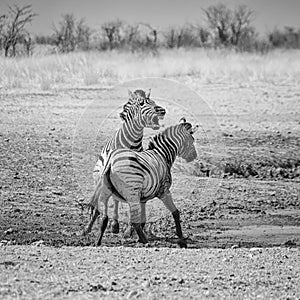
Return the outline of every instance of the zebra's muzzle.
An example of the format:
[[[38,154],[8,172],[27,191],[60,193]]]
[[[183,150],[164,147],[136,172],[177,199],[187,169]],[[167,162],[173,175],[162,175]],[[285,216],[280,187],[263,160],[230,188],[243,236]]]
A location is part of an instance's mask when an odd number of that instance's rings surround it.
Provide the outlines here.
[[[157,116],[154,116],[152,119],[152,121],[151,128],[155,130],[158,130],[160,128],[159,119],[161,119]]]
[[[155,130],[157,130],[161,127],[159,123],[159,120],[163,120],[166,113],[166,110],[163,108],[159,106],[155,106],[154,108],[155,110],[155,114],[152,119],[151,122],[152,120],[151,128]]]
[[[166,110],[163,108],[159,106],[155,106],[154,108],[156,113],[158,116],[158,117],[163,119],[166,113]]]

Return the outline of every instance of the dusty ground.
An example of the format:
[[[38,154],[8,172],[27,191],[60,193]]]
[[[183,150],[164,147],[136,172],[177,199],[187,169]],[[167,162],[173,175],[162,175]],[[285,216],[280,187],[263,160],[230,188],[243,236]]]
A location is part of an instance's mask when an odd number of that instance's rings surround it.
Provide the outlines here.
[[[90,247],[65,247],[57,248],[41,246],[8,246],[0,248],[1,257],[5,256],[5,260],[0,263],[0,291],[2,299],[29,299],[51,299],[55,298],[66,299],[118,299],[122,298],[133,299],[204,299],[208,298],[221,299],[299,299],[300,294],[299,281],[300,271],[299,264],[300,254],[299,249],[273,248],[227,249],[195,249],[143,248],[107,247],[98,248]]]
[[[299,151],[300,147],[299,88],[292,83],[267,83],[255,82],[245,85],[230,83],[199,84],[195,77],[175,78],[196,90],[209,105],[211,110],[184,88],[154,80],[132,82],[116,89],[100,88],[56,90],[42,93],[23,91],[1,91],[0,122],[0,163],[1,171],[0,186],[1,200],[0,223],[0,238],[1,298],[27,298],[36,294],[48,298],[79,297],[86,291],[91,299],[95,295],[143,297],[156,298],[166,294],[170,297],[197,296],[222,298],[231,296],[255,298],[260,295],[264,298],[300,298],[299,286],[300,206],[299,196],[300,166]],[[203,129],[197,137],[199,160],[190,166],[178,162],[175,167],[173,192],[175,201],[182,214],[183,231],[188,238],[190,250],[170,249],[177,247],[172,218],[156,199],[148,205],[148,233],[154,234],[148,249],[132,249],[141,246],[132,241],[107,233],[102,243],[109,248],[71,247],[64,246],[92,246],[98,228],[88,237],[78,235],[89,218],[84,207],[92,190],[92,170],[96,155],[106,138],[119,123],[117,112],[112,111],[126,101],[126,87],[151,87],[158,103],[167,107],[166,125],[176,122],[183,109],[171,103],[176,100],[194,115],[189,117],[200,123]],[[206,178],[200,169],[201,164],[210,171],[210,177]],[[184,266],[171,274],[175,279],[169,278],[168,271],[179,265]],[[126,222],[126,208],[123,204],[121,221]],[[39,241],[42,247],[25,246]],[[105,124],[101,122],[112,112]]]

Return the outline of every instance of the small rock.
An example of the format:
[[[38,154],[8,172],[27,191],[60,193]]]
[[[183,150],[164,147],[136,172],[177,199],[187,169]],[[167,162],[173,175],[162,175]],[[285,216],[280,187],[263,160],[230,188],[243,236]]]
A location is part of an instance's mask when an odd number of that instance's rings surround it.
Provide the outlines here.
[[[97,284],[95,285],[91,285],[89,291],[95,292],[100,291],[105,291],[108,289],[106,288],[101,284]]]
[[[0,246],[10,245],[9,244],[10,241],[6,240],[1,240],[0,242]]]
[[[139,291],[133,291],[129,292],[129,293],[127,297],[129,299],[135,296],[137,296],[138,292]]]
[[[239,247],[239,245],[235,244],[236,245],[232,245],[231,248],[232,249],[240,248]]]
[[[42,240],[41,240],[31,243],[31,246],[36,246],[37,247],[44,246],[44,241]]]
[[[14,229],[12,228],[10,228],[8,229],[3,233],[7,235],[13,233],[14,231]]]
[[[248,250],[252,252],[257,251],[262,252],[261,248],[255,247],[253,247]]]
[[[53,191],[51,192],[55,195],[59,195],[59,196],[63,195],[63,192],[61,191]]]
[[[148,280],[145,282],[144,282],[142,286],[145,288],[149,288],[150,286],[150,281]]]

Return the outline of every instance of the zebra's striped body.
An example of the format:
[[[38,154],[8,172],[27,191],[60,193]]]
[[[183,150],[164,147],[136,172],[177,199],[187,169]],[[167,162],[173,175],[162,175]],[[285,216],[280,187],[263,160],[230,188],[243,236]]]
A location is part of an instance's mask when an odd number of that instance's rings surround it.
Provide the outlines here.
[[[137,90],[133,92],[129,91],[129,101],[124,105],[123,110],[120,116],[123,121],[122,125],[107,142],[102,149],[100,156],[93,170],[94,186],[96,187],[103,170],[105,163],[110,152],[116,149],[130,149],[134,151],[142,151],[143,149],[142,143],[143,137],[143,132],[145,127],[151,128],[155,130],[160,129],[159,120],[163,118],[166,112],[164,108],[157,105],[154,101],[150,99],[150,89],[147,95],[143,90]],[[114,206],[114,215],[113,232],[117,234],[119,230],[118,219],[118,201],[115,201]]]
[[[190,153],[185,154],[189,162],[190,161],[196,158],[196,152],[193,146],[193,138],[190,133],[186,130],[185,124],[180,124],[182,125],[171,126],[161,133],[154,137],[149,146],[149,149],[141,152],[134,152],[128,149],[119,149],[112,152],[109,158],[111,171],[110,172],[119,178],[119,180],[127,186],[131,186],[133,189],[140,190],[140,196],[141,202],[145,202],[156,197],[162,198],[164,194],[168,193],[171,185],[171,178],[170,169],[177,155],[182,155],[182,149],[189,149]],[[122,190],[118,190],[118,193],[122,195]]]
[[[168,209],[172,212],[175,221],[177,233],[183,246],[187,244],[184,243],[179,220],[179,213],[173,202],[170,191],[171,183],[171,168],[177,155],[189,162],[195,159],[197,155],[194,145],[194,139],[192,133],[196,130],[192,128],[191,124],[184,122],[168,128],[161,133],[155,136],[149,144],[149,149],[138,153],[128,149],[117,149],[109,153],[108,159],[100,181],[96,188],[90,204],[98,211],[100,203],[103,202],[105,207],[104,218],[107,218],[107,205],[108,199],[112,193],[129,204],[130,210],[130,221],[134,226],[142,242],[148,241],[139,225],[145,221],[145,216],[141,215],[141,204],[155,197],[160,198]],[[101,231],[98,243],[100,245],[105,228]],[[90,229],[95,219],[95,215],[88,226],[87,233]]]

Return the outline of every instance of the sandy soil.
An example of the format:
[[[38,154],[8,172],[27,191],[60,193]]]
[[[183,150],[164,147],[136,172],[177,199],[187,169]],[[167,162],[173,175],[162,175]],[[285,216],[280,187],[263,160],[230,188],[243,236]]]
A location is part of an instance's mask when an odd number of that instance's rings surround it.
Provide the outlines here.
[[[300,295],[299,281],[300,273],[299,263],[300,255],[299,249],[278,248],[206,249],[187,249],[108,247],[95,248],[91,247],[63,247],[59,248],[47,247],[40,244],[40,246],[8,246],[0,248],[0,255],[6,259],[0,262],[0,291],[2,299],[51,299],[55,298],[66,299],[161,299],[204,299],[208,298],[221,299],[229,298],[244,299],[299,299]]]
[[[185,296],[257,298],[299,298],[299,271],[300,215],[299,186],[300,171],[299,149],[300,142],[299,101],[300,89],[289,83],[278,84],[255,82],[243,86],[228,82],[199,85],[195,77],[175,78],[196,90],[209,105],[203,104],[195,94],[173,83],[167,84],[155,79],[129,83],[117,88],[70,89],[39,93],[20,91],[1,93],[0,120],[0,165],[1,169],[0,188],[1,200],[0,223],[1,281],[0,292],[1,298],[30,298],[34,296],[46,298],[82,297],[83,293],[91,299],[96,295],[157,298],[162,295],[172,298]],[[78,246],[93,246],[97,230],[97,225],[90,236],[81,238],[80,233],[89,218],[84,205],[92,191],[92,169],[101,145],[119,123],[117,112],[111,112],[126,101],[126,87],[143,87],[153,87],[153,97],[167,107],[166,125],[174,123],[183,112],[195,121],[200,121],[203,131],[196,137],[199,159],[189,167],[180,162],[175,165],[173,192],[175,202],[182,214],[183,231],[188,238],[189,250],[177,249],[173,220],[157,199],[149,202],[147,232],[152,239],[146,250],[131,239],[124,239],[122,235],[127,218],[127,208],[123,205],[121,211],[122,231],[120,235],[105,234],[102,249]],[[201,172],[202,168],[210,170],[210,178]],[[178,105],[172,105],[172,100],[184,106],[186,112]],[[37,243],[43,247],[25,246]],[[154,132],[147,131],[145,140]]]

